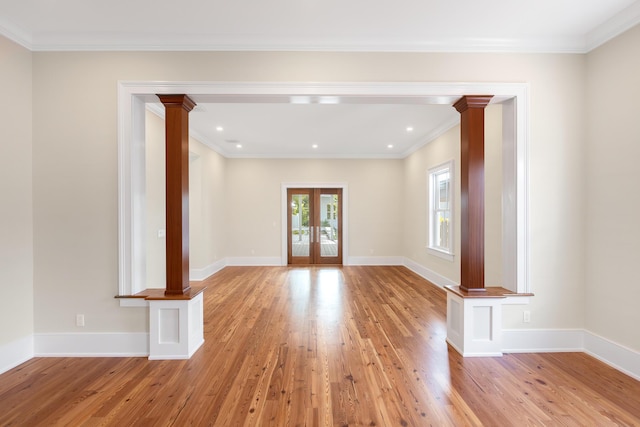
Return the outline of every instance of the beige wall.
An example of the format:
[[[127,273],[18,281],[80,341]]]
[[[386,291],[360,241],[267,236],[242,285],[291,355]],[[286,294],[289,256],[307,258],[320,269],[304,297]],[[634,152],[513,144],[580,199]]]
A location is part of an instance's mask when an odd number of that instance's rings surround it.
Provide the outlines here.
[[[166,284],[166,238],[158,237],[158,230],[165,230],[165,154],[164,147],[165,135],[164,120],[146,109],[145,114],[145,211],[146,224],[144,224],[146,237],[145,241],[146,251],[146,288],[164,288]]]
[[[0,105],[0,242],[0,343],[0,347],[32,335],[34,330],[33,321],[33,242],[32,161],[32,53],[0,36],[0,92],[4,100]]]
[[[203,269],[226,257],[227,249],[227,220],[228,214],[226,209],[228,186],[227,188],[226,168],[227,160],[192,137],[190,143],[190,153],[197,155],[190,163],[190,269]]]
[[[406,207],[403,211],[404,223],[404,253],[406,257],[426,268],[458,284],[460,280],[460,145],[460,127],[457,125],[441,136],[406,158],[404,162],[404,202]],[[451,160],[454,161],[454,260],[450,261],[427,252],[428,238],[428,211],[429,207],[428,190],[428,170]]]
[[[588,80],[586,90],[589,108],[585,124],[588,131],[585,148],[587,154],[585,180],[588,190],[584,213],[586,220],[584,231],[587,237],[586,256],[586,298],[585,325],[588,330],[640,352],[640,312],[636,302],[640,286],[637,266],[640,259],[640,169],[637,164],[640,157],[640,109],[638,105],[640,94],[640,25],[593,51],[587,55]]]
[[[86,331],[142,331],[147,327],[145,310],[119,308],[113,297],[117,292],[117,156],[116,89],[118,80],[207,81],[389,81],[527,82],[530,86],[530,175],[531,283],[536,296],[531,305],[532,328],[561,328],[582,327],[584,318],[584,194],[583,179],[585,56],[579,55],[328,53],[231,53],[187,52],[178,53],[34,52],[34,191],[36,331],[78,331],[73,324],[76,312],[87,314]],[[251,161],[227,161],[227,203],[248,213],[257,203],[266,210],[249,224],[229,225],[225,256],[246,256],[252,248],[256,255],[277,256],[277,245],[263,238],[250,247],[241,240],[258,232],[279,238],[277,229],[279,198],[271,199],[258,192],[269,180],[255,182],[254,201],[235,190],[244,172],[261,178],[274,169],[258,165],[256,169],[238,165]],[[402,227],[382,219],[391,217],[386,207],[380,217],[368,217],[363,225],[354,220],[351,226],[351,255],[400,255]],[[350,186],[350,214],[363,216],[380,209],[381,203],[358,193],[377,190],[354,178]],[[325,174],[310,168],[272,178],[273,182],[341,179],[337,168]],[[521,312],[506,310],[505,323],[522,328]],[[380,180],[380,175],[373,168],[365,173]],[[386,234],[381,237],[371,236],[371,229]]]
[[[224,257],[225,246],[224,236],[226,232],[225,217],[225,169],[226,159],[194,138],[190,138],[189,143],[190,158],[189,171],[190,176],[189,213],[189,241],[190,269],[203,269]],[[158,230],[165,230],[165,127],[163,119],[147,109],[146,113],[145,142],[145,178],[146,182],[145,205],[146,222],[145,226],[146,238],[146,288],[164,288],[166,283],[166,238],[158,236]]]
[[[502,225],[502,163],[503,159],[502,154],[503,147],[502,142],[502,106],[498,104],[491,104],[485,110],[485,286],[503,286],[502,243],[503,234]]]
[[[404,204],[403,215],[404,255],[411,260],[443,277],[458,283],[460,279],[461,218],[460,179],[460,126],[455,126],[447,132],[409,156],[404,161]],[[501,104],[490,104],[485,111],[485,286],[503,286],[502,279],[502,110]],[[450,261],[434,255],[427,250],[428,242],[428,170],[451,160],[454,160],[454,260]]]
[[[348,256],[355,257],[369,256],[378,257],[398,256],[401,252],[401,214],[402,192],[397,189],[402,188],[402,160],[323,160],[295,159],[274,160],[261,159],[228,159],[226,180],[227,194],[227,257],[281,257],[283,201],[281,195],[282,183],[345,183],[348,188],[348,224]]]

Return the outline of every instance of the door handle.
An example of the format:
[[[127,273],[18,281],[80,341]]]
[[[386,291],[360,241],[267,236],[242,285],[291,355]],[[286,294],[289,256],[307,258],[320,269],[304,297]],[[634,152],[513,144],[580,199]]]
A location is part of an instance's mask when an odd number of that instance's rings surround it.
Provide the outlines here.
[[[310,243],[313,243],[314,231],[314,227],[312,226],[310,226]]]

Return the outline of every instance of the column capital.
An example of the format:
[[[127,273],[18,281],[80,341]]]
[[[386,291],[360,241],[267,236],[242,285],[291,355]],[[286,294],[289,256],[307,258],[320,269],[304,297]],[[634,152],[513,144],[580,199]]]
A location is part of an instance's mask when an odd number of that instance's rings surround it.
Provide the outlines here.
[[[459,113],[461,113],[471,108],[480,108],[484,109],[488,105],[490,101],[493,97],[492,95],[465,95],[458,100],[453,106]]]
[[[181,107],[189,112],[197,105],[188,95],[184,94],[170,94],[164,95],[158,94],[157,96],[163,104],[167,107],[174,107],[172,108]]]

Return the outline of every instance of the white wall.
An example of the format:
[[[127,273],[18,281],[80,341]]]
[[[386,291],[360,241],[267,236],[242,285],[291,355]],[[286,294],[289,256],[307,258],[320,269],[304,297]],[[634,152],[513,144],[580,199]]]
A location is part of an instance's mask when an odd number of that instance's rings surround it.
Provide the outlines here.
[[[637,104],[640,97],[640,25],[636,27],[598,48],[587,55],[588,80],[586,90],[589,108],[585,123],[588,132],[584,149],[587,153],[586,160],[585,180],[588,191],[584,212],[586,219],[584,231],[587,237],[586,256],[586,298],[585,325],[588,330],[640,352],[640,312],[638,305],[640,282],[637,265],[640,259],[640,169],[637,164],[640,157],[640,109]]]
[[[0,196],[0,310],[0,373],[17,359],[28,357],[31,338],[34,329],[33,316],[33,235],[32,170],[32,53],[0,36],[0,91],[4,100],[0,105]]]
[[[178,53],[38,52],[33,54],[34,99],[34,224],[36,331],[78,331],[74,324],[75,314],[82,311],[88,316],[85,331],[145,331],[146,311],[120,308],[112,297],[117,293],[117,179],[116,90],[117,80],[193,81],[326,81],[400,82],[405,81],[526,82],[531,86],[530,173],[531,283],[536,296],[531,305],[531,328],[582,328],[584,317],[584,194],[583,179],[585,55],[559,55],[372,53],[182,52]],[[273,222],[278,220],[279,198],[270,199],[257,192],[272,180],[256,183],[254,202],[234,190],[238,178],[246,179],[241,171],[263,178],[262,170],[234,166],[235,160],[227,162],[227,203],[249,213],[256,203],[266,210],[248,225],[229,225],[231,236],[225,236],[229,256],[246,256],[252,248],[256,255],[275,256],[279,253],[269,237],[281,238]],[[384,215],[351,223],[351,255],[400,255],[402,226],[383,220],[392,216],[383,209]],[[359,191],[379,191],[354,177],[350,188],[350,214],[363,215],[381,208],[370,196],[358,196]],[[272,182],[320,179],[324,181],[343,180],[337,167],[325,174],[309,168],[277,177]],[[523,328],[521,312],[505,310],[505,323]],[[250,247],[243,238],[254,238],[256,232],[267,233]],[[379,178],[374,168],[366,174]],[[392,246],[380,245],[388,240]]]

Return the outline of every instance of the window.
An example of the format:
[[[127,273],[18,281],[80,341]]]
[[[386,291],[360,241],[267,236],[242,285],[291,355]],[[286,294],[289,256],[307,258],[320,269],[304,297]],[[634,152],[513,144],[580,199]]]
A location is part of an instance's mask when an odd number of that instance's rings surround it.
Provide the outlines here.
[[[428,188],[429,196],[429,244],[428,248],[435,254],[453,261],[453,160],[446,163],[429,170],[429,184]]]

